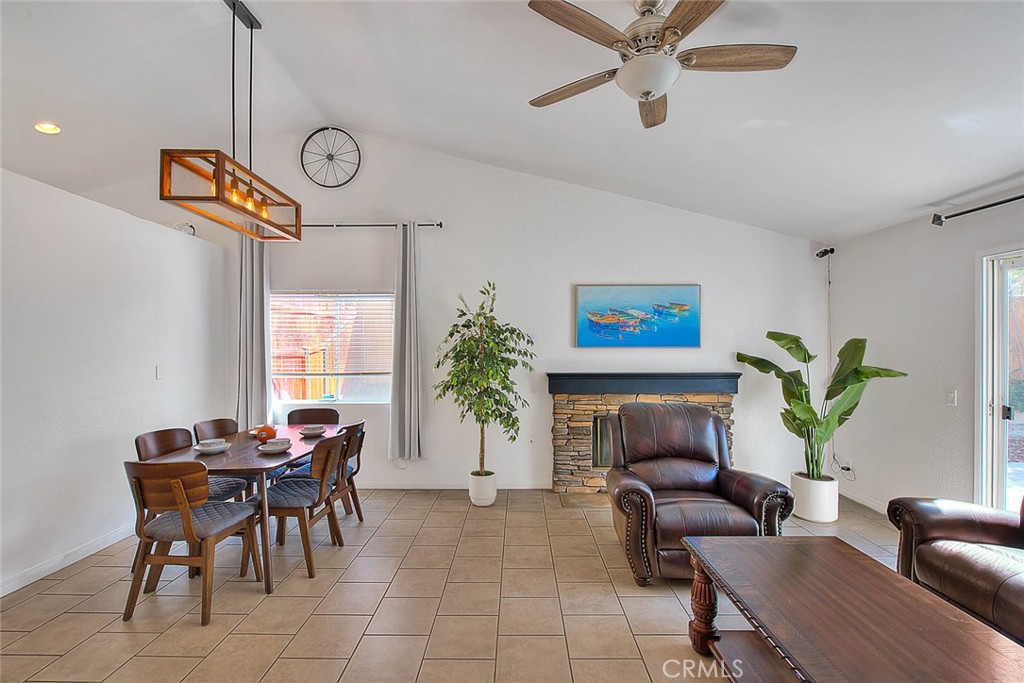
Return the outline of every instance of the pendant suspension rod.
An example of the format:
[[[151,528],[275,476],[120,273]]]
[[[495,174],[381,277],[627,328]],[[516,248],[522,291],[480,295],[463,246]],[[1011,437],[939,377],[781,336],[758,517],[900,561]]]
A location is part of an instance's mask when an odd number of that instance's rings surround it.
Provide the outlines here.
[[[237,159],[236,141],[237,137],[236,130],[237,117],[236,108],[236,22],[241,21],[242,25],[250,31],[249,60],[249,166],[252,167],[252,102],[253,80],[253,31],[261,29],[262,25],[245,4],[240,0],[222,0],[232,10],[231,45],[231,158]]]
[[[236,61],[235,54],[236,42],[235,37],[236,33],[235,28],[237,16],[237,5],[232,2],[231,41],[231,142],[232,158],[236,158],[236,79]]]
[[[252,142],[253,132],[252,128],[253,114],[253,46],[254,30],[250,28],[249,59],[249,101],[248,124],[248,158],[250,170],[253,170],[252,149]]]
[[[241,21],[242,25],[251,30],[258,30],[262,29],[261,23],[241,0],[223,0],[225,4],[232,9],[234,15]]]

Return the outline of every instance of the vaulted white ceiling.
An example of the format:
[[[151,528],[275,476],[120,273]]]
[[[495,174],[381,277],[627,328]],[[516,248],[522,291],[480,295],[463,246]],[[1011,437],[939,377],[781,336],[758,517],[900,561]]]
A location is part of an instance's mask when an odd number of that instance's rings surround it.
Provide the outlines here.
[[[293,2],[251,0],[248,4],[265,25],[256,35],[256,138],[324,124],[337,124],[423,144],[452,154],[822,241],[834,241],[928,212],[934,204],[1021,183],[1024,169],[1024,2],[755,2],[731,0],[685,41],[684,46],[767,41],[798,45],[800,50],[787,70],[761,73],[684,73],[669,95],[668,123],[643,130],[634,103],[611,84],[544,109],[528,107],[527,100],[564,83],[618,65],[618,56],[545,20],[527,8],[526,0],[449,2]],[[78,193],[154,171],[157,148],[165,146],[225,146],[228,136],[229,13],[221,0],[190,2],[3,2],[3,165]],[[636,17],[628,0],[578,3],[619,28]],[[66,133],[51,141],[31,131],[31,123],[48,117],[60,121]],[[246,35],[239,32],[239,55],[246,52]]]

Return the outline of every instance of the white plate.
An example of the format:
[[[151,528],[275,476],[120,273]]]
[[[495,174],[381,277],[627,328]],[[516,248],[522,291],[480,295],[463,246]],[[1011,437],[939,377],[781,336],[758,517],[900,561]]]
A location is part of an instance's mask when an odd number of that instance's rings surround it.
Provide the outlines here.
[[[286,452],[291,448],[291,444],[283,446],[272,446],[265,444],[261,444],[258,448],[259,451],[265,454],[278,454]]]
[[[300,430],[300,434],[304,436],[320,436],[326,432],[326,428],[322,428],[315,430],[308,430],[304,428]]]
[[[194,446],[194,449],[200,453],[206,455],[217,454],[222,453],[228,450],[230,446],[231,445],[227,444],[222,445],[211,448],[202,447],[198,445]]]

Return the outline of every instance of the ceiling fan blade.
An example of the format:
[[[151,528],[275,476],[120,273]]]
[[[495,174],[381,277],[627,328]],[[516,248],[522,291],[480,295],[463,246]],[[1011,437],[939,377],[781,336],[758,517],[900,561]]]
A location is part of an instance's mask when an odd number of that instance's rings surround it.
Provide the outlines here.
[[[667,117],[667,95],[663,95],[655,100],[647,101],[639,101],[639,112],[644,128],[651,128],[664,123]]]
[[[553,22],[583,37],[609,48],[614,49],[614,44],[619,42],[628,43],[629,39],[620,31],[586,11],[576,6],[561,0],[530,0],[529,7]]]
[[[586,77],[566,85],[562,86],[531,100],[529,104],[535,107],[542,107],[559,102],[597,87],[614,79],[617,69],[613,69]]]
[[[723,4],[726,0],[679,0],[668,15],[662,26],[661,48],[677,43],[687,36],[706,20]]]
[[[797,51],[795,46],[760,44],[740,44],[736,45],[723,45],[693,48],[685,50],[675,56],[684,69],[694,71],[720,71],[729,72],[775,70],[783,68],[790,63]]]

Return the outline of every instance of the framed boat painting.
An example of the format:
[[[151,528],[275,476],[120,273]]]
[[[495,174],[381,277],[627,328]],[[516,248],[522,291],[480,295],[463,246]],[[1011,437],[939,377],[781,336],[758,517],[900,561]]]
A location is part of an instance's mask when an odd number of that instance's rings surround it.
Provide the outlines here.
[[[700,348],[700,285],[577,285],[575,293],[576,347],[655,347]]]

